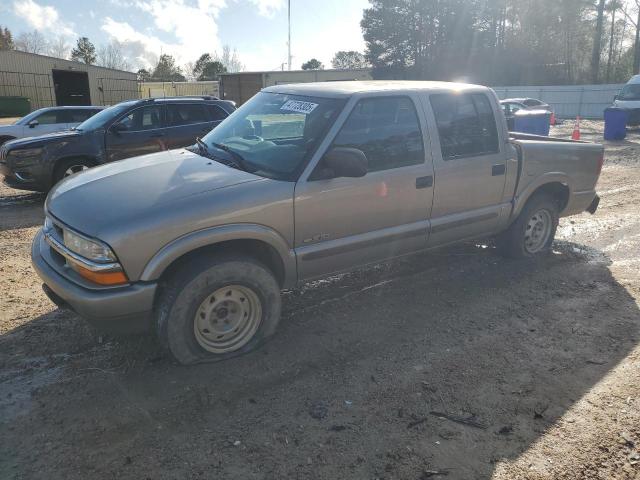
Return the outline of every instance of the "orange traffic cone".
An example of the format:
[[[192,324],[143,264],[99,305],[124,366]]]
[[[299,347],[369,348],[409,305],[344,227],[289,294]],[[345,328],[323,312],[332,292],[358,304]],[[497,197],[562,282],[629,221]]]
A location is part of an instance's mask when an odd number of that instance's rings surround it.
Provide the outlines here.
[[[550,124],[551,126],[555,126],[556,124],[556,118],[554,112],[551,112],[550,120]]]
[[[580,129],[580,118],[581,117],[577,116],[574,128],[572,135],[572,140],[580,140],[581,136]]]

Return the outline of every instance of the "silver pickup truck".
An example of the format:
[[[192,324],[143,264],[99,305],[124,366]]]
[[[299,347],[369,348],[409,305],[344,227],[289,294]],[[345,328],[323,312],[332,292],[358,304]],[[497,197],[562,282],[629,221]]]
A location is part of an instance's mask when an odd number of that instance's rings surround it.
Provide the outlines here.
[[[33,241],[32,260],[50,298],[60,306],[70,308],[98,326],[114,330],[151,329],[176,360],[184,364],[226,358],[252,350],[275,332],[280,316],[280,291],[305,281],[371,263],[471,239],[494,236],[501,251],[512,257],[530,257],[549,251],[560,217],[596,210],[599,201],[595,189],[603,161],[603,145],[509,134],[497,98],[490,88],[463,84],[395,81],[318,83],[266,87],[192,147],[143,156],[98,167],[61,181],[50,193],[45,203],[46,223]]]

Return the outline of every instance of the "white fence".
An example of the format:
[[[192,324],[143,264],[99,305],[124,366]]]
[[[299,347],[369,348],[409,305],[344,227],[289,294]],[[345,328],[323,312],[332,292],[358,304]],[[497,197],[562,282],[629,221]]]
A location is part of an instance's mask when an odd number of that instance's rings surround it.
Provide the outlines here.
[[[556,115],[560,118],[574,118],[579,115],[585,118],[602,119],[605,108],[612,105],[614,97],[624,85],[620,84],[605,84],[603,85],[540,86],[500,87],[492,87],[500,99],[528,97],[536,98],[547,103],[552,106]]]

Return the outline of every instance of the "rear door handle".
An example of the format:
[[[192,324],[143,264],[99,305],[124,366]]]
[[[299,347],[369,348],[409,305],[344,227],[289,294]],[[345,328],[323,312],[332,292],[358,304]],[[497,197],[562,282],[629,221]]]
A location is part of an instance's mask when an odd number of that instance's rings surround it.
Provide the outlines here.
[[[506,170],[506,166],[507,165],[503,164],[492,165],[492,176],[497,176],[504,175]]]
[[[424,177],[420,177],[416,178],[416,189],[421,189],[431,187],[433,186],[433,176],[422,176]]]

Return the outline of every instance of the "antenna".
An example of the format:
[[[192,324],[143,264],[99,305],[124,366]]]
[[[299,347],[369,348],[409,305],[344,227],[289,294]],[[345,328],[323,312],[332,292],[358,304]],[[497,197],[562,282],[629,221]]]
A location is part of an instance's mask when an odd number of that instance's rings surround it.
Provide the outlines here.
[[[291,70],[292,59],[291,50],[291,0],[288,0],[288,70]]]

